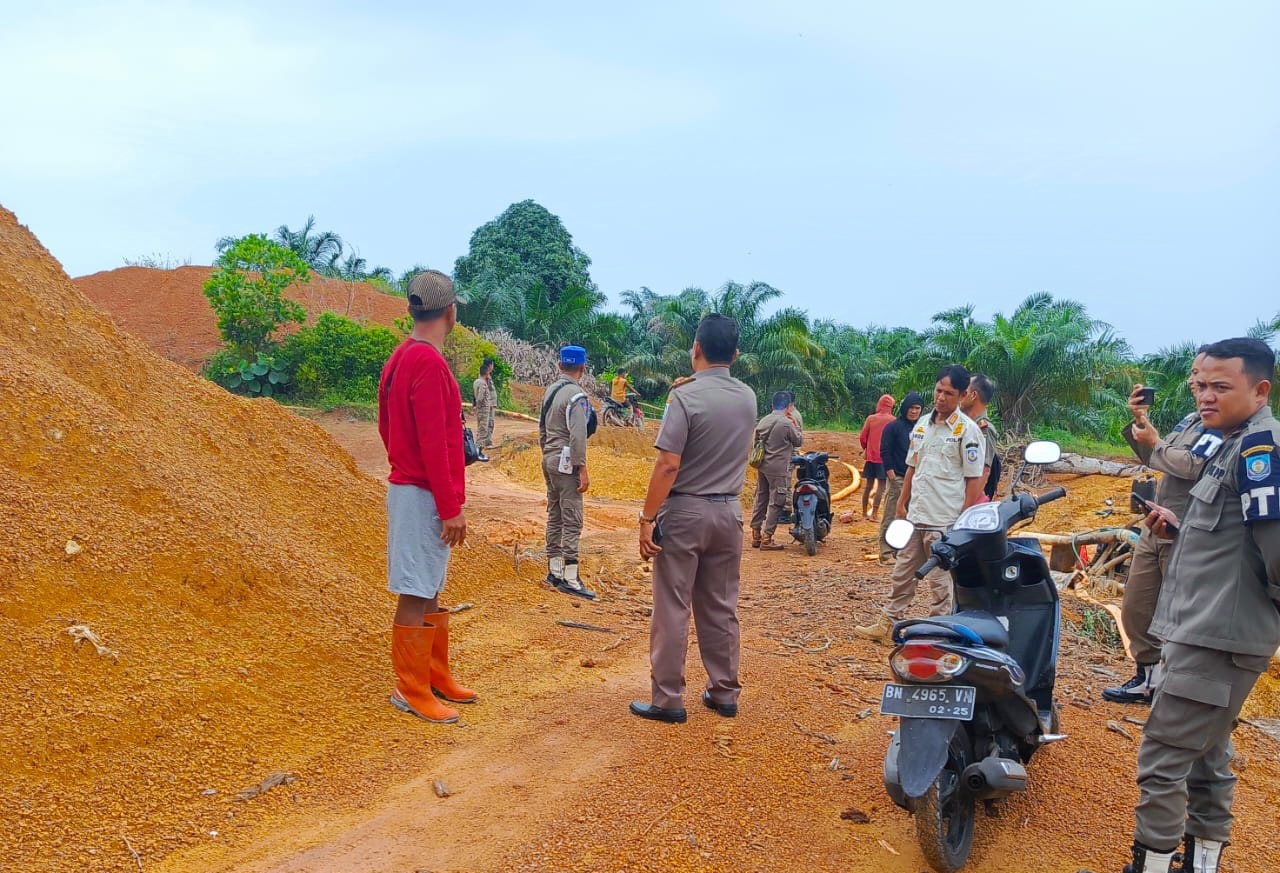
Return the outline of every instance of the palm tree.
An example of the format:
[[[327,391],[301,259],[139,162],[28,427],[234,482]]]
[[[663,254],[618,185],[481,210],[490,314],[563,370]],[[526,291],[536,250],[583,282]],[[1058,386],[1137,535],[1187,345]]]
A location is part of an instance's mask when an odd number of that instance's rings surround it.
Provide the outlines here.
[[[338,264],[344,252],[344,243],[339,235],[331,231],[315,232],[315,219],[313,215],[309,215],[302,228],[294,232],[286,225],[281,225],[276,231],[275,240],[296,253],[314,269],[320,272],[331,275],[338,270]]]

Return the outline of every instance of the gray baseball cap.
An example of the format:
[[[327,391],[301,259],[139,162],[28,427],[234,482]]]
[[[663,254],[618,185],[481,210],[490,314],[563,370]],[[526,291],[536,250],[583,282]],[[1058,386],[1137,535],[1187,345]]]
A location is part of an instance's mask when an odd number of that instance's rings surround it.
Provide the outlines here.
[[[407,296],[410,310],[429,311],[442,309],[460,300],[451,278],[438,270],[426,270],[416,274],[410,281]]]

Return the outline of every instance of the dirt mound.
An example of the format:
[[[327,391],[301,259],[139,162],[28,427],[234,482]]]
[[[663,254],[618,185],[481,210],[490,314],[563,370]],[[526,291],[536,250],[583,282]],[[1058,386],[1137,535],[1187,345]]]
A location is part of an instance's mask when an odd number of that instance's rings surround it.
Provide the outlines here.
[[[408,732],[380,700],[389,682],[386,652],[391,598],[385,593],[383,488],[317,427],[269,401],[240,399],[160,358],[92,307],[39,242],[6,210],[0,209],[0,463],[4,505],[0,518],[0,744],[7,752],[0,770],[0,869],[77,870],[125,869],[124,837],[149,861],[312,792],[315,774],[338,770],[334,752],[364,730],[396,743]],[[450,577],[450,595],[463,600],[512,575],[510,560],[495,547],[479,545]],[[278,788],[252,805],[229,803],[233,794],[277,772],[305,774],[300,784]],[[189,311],[203,305],[197,267],[176,271],[188,291],[173,294]],[[164,280],[173,274],[134,269],[115,273]],[[94,633],[103,649],[75,639]]]
[[[213,271],[213,266],[186,266],[171,270],[136,267],[125,267],[77,278],[73,282],[90,300],[108,314],[120,328],[142,340],[162,356],[192,371],[199,371],[207,359],[221,344],[214,313],[201,290]],[[310,322],[326,310],[360,321],[390,326],[406,313],[404,300],[380,292],[368,283],[350,282],[313,275],[310,282],[291,288],[286,294],[306,307]]]

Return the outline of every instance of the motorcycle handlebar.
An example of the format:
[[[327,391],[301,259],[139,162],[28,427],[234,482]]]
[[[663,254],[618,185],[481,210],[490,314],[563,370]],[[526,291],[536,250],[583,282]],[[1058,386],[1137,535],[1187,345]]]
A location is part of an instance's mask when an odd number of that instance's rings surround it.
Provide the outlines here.
[[[1059,486],[1037,496],[1037,504],[1040,505],[1065,497],[1067,492],[1064,487]]]
[[[919,580],[923,580],[928,573],[938,566],[940,560],[935,556],[931,556],[915,573],[915,577]]]

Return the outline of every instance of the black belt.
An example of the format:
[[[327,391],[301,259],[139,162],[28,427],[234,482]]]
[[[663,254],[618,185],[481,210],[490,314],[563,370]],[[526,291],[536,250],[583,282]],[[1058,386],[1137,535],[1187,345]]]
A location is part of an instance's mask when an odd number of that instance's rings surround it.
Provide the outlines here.
[[[731,502],[738,499],[738,495],[730,493],[704,494],[696,494],[678,491],[671,491],[668,496],[675,497],[691,497],[716,502]]]

